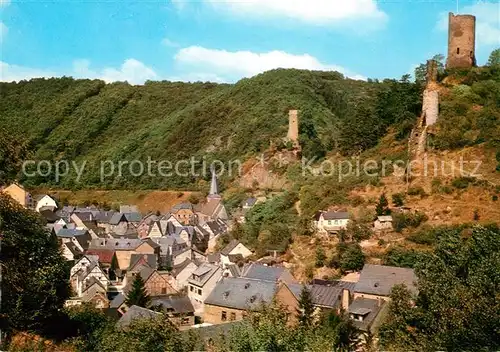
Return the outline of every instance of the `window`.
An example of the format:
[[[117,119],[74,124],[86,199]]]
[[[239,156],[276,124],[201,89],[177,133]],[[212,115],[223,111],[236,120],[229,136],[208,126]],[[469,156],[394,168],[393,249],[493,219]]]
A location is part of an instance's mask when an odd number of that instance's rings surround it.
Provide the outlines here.
[[[222,311],[221,314],[221,321],[226,321],[227,319],[227,313],[226,311]]]
[[[193,292],[194,291],[194,287],[192,286],[190,286],[190,291]]]
[[[202,295],[202,290],[200,289],[198,289],[198,293],[197,291],[198,295]]]
[[[457,54],[460,54],[460,50],[461,49],[457,48]]]
[[[231,312],[230,315],[230,320],[232,321],[236,320],[236,314],[235,312]]]
[[[328,220],[328,225],[331,225],[331,220]]]
[[[186,317],[184,318],[182,318],[181,321],[181,325],[190,325],[190,319]]]
[[[161,292],[162,294],[166,294],[167,292],[167,288],[163,287],[162,289],[161,287]]]

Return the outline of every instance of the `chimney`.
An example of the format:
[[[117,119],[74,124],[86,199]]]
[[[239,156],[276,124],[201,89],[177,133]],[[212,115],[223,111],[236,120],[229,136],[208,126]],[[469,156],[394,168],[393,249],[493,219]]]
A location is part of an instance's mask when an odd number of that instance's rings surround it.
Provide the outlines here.
[[[347,312],[350,304],[350,293],[348,289],[344,288],[342,292],[342,309],[346,312]]]

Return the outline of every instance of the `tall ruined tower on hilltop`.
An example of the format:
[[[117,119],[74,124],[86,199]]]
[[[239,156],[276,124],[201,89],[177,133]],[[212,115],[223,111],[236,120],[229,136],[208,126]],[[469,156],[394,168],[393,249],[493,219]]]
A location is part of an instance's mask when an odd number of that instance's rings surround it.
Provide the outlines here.
[[[287,136],[288,140],[292,141],[294,144],[298,144],[299,129],[298,120],[298,111],[296,110],[289,110],[289,127]]]
[[[449,15],[448,50],[447,63],[446,64],[447,68],[469,68],[476,65],[475,52],[476,17],[472,15],[455,15],[450,12]]]

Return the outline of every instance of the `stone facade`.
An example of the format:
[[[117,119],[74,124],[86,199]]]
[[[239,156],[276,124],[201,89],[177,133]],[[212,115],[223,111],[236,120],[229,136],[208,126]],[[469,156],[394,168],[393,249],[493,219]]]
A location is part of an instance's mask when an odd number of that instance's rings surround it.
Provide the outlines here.
[[[476,20],[475,16],[469,15],[455,15],[451,12],[449,15],[448,51],[447,64],[446,62],[447,68],[469,68],[476,65],[475,52],[475,42]]]
[[[243,320],[246,314],[245,310],[236,309],[232,308],[216,306],[216,305],[205,304],[203,317],[205,323],[217,324],[226,323],[226,322]]]
[[[422,108],[424,121],[424,125],[430,126],[436,123],[438,118],[439,112],[439,96],[438,91],[426,89],[423,94],[423,104]]]
[[[295,144],[298,144],[299,127],[298,124],[298,111],[296,110],[290,110],[289,113],[289,127],[288,132],[287,139],[291,141]]]

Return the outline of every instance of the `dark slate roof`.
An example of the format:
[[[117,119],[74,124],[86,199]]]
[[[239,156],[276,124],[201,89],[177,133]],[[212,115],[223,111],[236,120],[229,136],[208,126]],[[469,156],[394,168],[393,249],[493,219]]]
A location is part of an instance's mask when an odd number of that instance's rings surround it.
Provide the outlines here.
[[[173,276],[175,277],[187,267],[190,263],[194,263],[191,259],[187,258],[184,261],[178,264],[173,266],[172,271]]]
[[[76,237],[80,236],[84,236],[87,232],[86,230],[81,230],[74,228],[62,228],[56,233],[57,237],[66,238]]]
[[[332,220],[349,219],[350,217],[349,213],[348,212],[338,211],[336,212],[330,211],[323,213],[323,218],[326,220]]]
[[[244,201],[242,205],[248,207],[252,207],[257,202],[257,198],[252,197],[250,198],[249,198]]]
[[[140,222],[142,219],[142,215],[140,213],[136,212],[131,212],[133,213],[125,213],[125,215],[128,221],[131,222]]]
[[[117,324],[118,327],[122,328],[126,327],[131,324],[134,320],[143,319],[153,319],[159,316],[161,314],[151,310],[137,306],[133,305],[127,311],[119,320]]]
[[[234,239],[220,251],[221,254],[226,256],[235,248],[240,244],[240,241]]]
[[[60,219],[60,217],[56,215],[53,211],[54,210],[49,209],[46,207],[41,207],[39,213],[40,211],[40,215],[46,219],[48,223],[53,223]]]
[[[377,316],[385,303],[385,300],[380,300],[358,297],[350,305],[348,310],[349,314],[354,314],[363,316],[363,322],[355,319],[352,320],[355,326],[359,329],[363,331],[368,331]]]
[[[217,283],[215,287],[207,298],[204,303],[207,304],[243,310],[255,308],[264,303],[270,303],[272,300],[276,291],[277,285],[275,282],[248,279],[244,278],[225,278]]]
[[[392,288],[398,284],[405,284],[411,292],[417,293],[414,283],[417,279],[413,269],[379,265],[365,264],[360,274],[360,277],[355,287],[355,292],[377,295],[384,296],[389,296]]]
[[[209,254],[207,256],[207,261],[210,263],[219,263],[220,261],[220,252],[215,252],[217,253]]]
[[[121,222],[124,221],[128,222],[128,220],[125,214],[117,212],[118,213],[114,213],[109,221],[109,224],[113,225],[117,225]]]
[[[171,210],[171,212],[175,213],[176,212],[179,210],[184,209],[193,210],[193,204],[192,204],[188,202],[183,202],[185,203],[179,203],[173,206]]]
[[[226,232],[227,230],[227,225],[221,220],[219,221],[209,221],[206,223],[207,225],[215,236]]]
[[[187,296],[169,296],[167,297],[163,297],[155,298],[151,301],[153,305],[162,305],[163,310],[168,314],[185,314],[194,313],[195,310],[190,300]]]
[[[311,294],[312,301],[314,305],[323,307],[332,308],[336,307],[341,299],[344,288],[348,288],[341,285],[336,286],[314,285],[306,285]],[[291,292],[293,293],[297,300],[299,300],[303,285],[299,284],[287,284]]]
[[[119,293],[118,295],[114,297],[114,298],[110,303],[110,308],[118,308],[125,302],[125,298],[126,298],[124,294],[123,293]]]
[[[230,272],[232,277],[239,277],[240,275],[240,268],[235,264],[228,264],[230,265],[226,265],[226,269]]]
[[[113,216],[116,212],[111,210],[112,211],[100,211],[97,215],[96,213],[95,220],[98,221],[100,223],[109,223]]]
[[[220,269],[219,266],[207,263],[204,263],[198,267],[192,274],[191,279],[190,277],[189,282],[193,284],[201,287],[202,286]],[[195,279],[194,280],[193,276],[199,278]]]
[[[267,266],[256,263],[251,263],[243,268],[241,276],[246,278],[250,278],[252,279],[270,281],[275,282],[280,279],[283,274],[287,269],[283,267],[277,267]]]
[[[231,263],[236,263],[240,262],[244,260],[244,258],[242,254],[230,254],[229,253],[228,258]]]
[[[74,243],[70,242],[67,242],[64,244],[73,255],[74,256],[82,254],[82,252],[80,250]]]
[[[138,263],[140,261],[144,259],[146,263],[149,267],[153,269],[157,269],[157,256],[154,254],[141,254],[133,253],[135,254],[131,254],[130,260],[130,264],[128,270],[129,271],[133,269]]]

